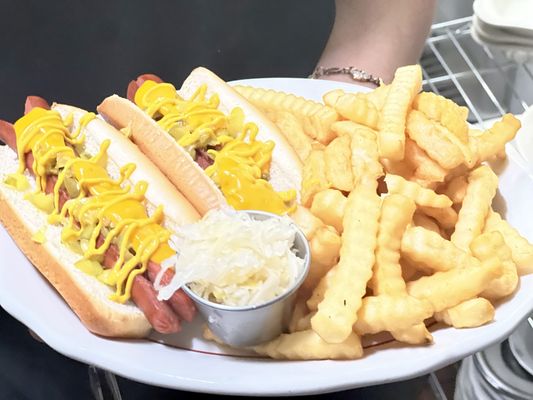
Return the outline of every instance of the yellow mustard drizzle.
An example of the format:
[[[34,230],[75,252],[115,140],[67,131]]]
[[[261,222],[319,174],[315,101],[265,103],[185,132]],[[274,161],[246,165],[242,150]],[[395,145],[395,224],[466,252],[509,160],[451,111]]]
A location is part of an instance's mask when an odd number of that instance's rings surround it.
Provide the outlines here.
[[[35,198],[40,199],[44,194],[47,175],[61,160],[62,164],[54,187],[48,222],[63,224],[61,239],[66,244],[85,242],[85,248],[79,246],[83,258],[77,263],[81,269],[94,273],[100,271],[94,263],[102,259],[107,250],[115,241],[118,249],[118,258],[113,267],[98,274],[97,278],[115,288],[115,292],[111,295],[111,299],[123,303],[131,297],[131,289],[135,277],[145,271],[150,260],[159,263],[174,253],[168,244],[170,232],[161,226],[163,219],[163,207],[158,207],[152,215],[148,216],[144,203],[147,183],[143,181],[138,182],[133,189],[123,183],[134,171],[135,165],[130,163],[121,168],[119,180],[112,180],[105,168],[105,159],[110,142],[107,140],[102,143],[97,154],[88,159],[77,157],[73,149],[66,144],[80,144],[84,142],[83,127],[96,116],[91,113],[85,114],[80,120],[79,127],[71,134],[65,122],[72,124],[72,115],[63,120],[58,112],[35,108],[15,123],[19,157],[19,175],[25,170],[24,154],[31,150],[35,160],[33,166],[38,184]],[[77,196],[70,198],[60,207],[60,190],[68,179],[75,179],[78,191]],[[98,238],[101,234],[106,238],[98,247]]]
[[[207,86],[202,84],[188,101],[178,95],[174,86],[168,83],[157,83],[153,81],[145,81],[136,92],[134,102],[150,116],[182,146],[195,158],[195,150],[210,148],[207,153],[215,161],[205,171],[218,186],[224,195],[229,205],[237,209],[251,209],[262,210],[280,214],[291,212],[296,206],[296,191],[276,192],[267,179],[269,174],[274,141],[262,142],[256,139],[258,131],[257,125],[250,123],[244,123],[244,114],[241,109],[236,107],[227,115],[218,109],[220,101],[218,95],[206,96]]]

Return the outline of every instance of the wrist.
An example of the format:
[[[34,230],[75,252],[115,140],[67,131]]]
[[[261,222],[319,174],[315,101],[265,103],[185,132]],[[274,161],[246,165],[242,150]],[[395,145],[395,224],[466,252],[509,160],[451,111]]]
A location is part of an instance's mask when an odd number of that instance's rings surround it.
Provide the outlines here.
[[[375,87],[379,86],[383,83],[381,79],[361,69],[352,66],[334,67],[328,67],[318,66],[309,77],[313,79],[326,79],[350,82],[353,83],[362,83]]]

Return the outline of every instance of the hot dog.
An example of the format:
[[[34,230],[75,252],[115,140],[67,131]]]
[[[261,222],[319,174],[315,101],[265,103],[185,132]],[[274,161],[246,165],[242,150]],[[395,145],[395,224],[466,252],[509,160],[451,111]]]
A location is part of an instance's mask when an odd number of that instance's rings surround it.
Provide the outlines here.
[[[257,209],[282,214],[290,213],[297,205],[301,179],[301,162],[278,128],[220,78],[205,68],[197,68],[191,73],[177,93],[173,86],[150,74],[141,75],[138,79],[130,82],[127,92],[128,100],[115,95],[106,98],[96,109],[111,124],[125,132],[202,214],[213,208],[228,204],[237,209]]]
[[[194,305],[184,293],[178,292],[168,301],[159,301],[152,283],[154,271],[159,271],[161,261],[172,252],[167,243],[171,230],[179,225],[196,221],[200,217],[191,205],[146,158],[135,146],[102,120],[81,109],[55,103],[51,108],[47,101],[36,96],[29,96],[25,105],[25,115],[14,124],[0,120],[0,140],[8,146],[0,146],[0,220],[25,254],[59,292],[89,330],[104,336],[121,337],[144,337],[152,328],[162,333],[173,333],[180,330],[180,320],[190,321],[194,315]]]

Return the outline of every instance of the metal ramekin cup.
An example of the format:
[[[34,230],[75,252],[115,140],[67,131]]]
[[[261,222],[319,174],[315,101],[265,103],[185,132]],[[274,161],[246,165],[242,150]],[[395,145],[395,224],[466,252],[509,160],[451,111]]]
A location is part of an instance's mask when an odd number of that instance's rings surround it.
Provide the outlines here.
[[[202,298],[186,285],[182,288],[195,303],[200,313],[205,319],[209,328],[214,334],[218,338],[228,345],[236,347],[243,347],[252,346],[275,338],[287,328],[289,322],[296,293],[306,277],[309,270],[310,260],[310,249],[306,237],[295,224],[296,232],[293,248],[297,250],[297,255],[304,259],[303,271],[293,286],[280,296],[260,305],[235,307],[215,303]],[[277,215],[261,211],[241,211],[246,212],[255,220],[264,220],[270,218],[281,218]]]

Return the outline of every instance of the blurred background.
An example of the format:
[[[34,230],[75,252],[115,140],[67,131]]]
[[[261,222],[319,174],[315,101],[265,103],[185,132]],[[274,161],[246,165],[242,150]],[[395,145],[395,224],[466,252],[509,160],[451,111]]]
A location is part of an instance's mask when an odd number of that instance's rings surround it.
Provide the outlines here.
[[[193,68],[201,65],[210,68],[226,80],[273,76],[307,77],[312,71],[326,43],[334,18],[334,4],[333,0],[208,1],[163,0],[151,1],[134,0],[50,1],[12,1],[0,0],[3,19],[0,25],[0,118],[12,121],[22,114],[25,97],[30,94],[39,95],[49,100],[72,104],[83,108],[94,109],[104,97],[114,93],[124,95],[128,82],[143,73],[155,73],[170,82],[181,83]]]

